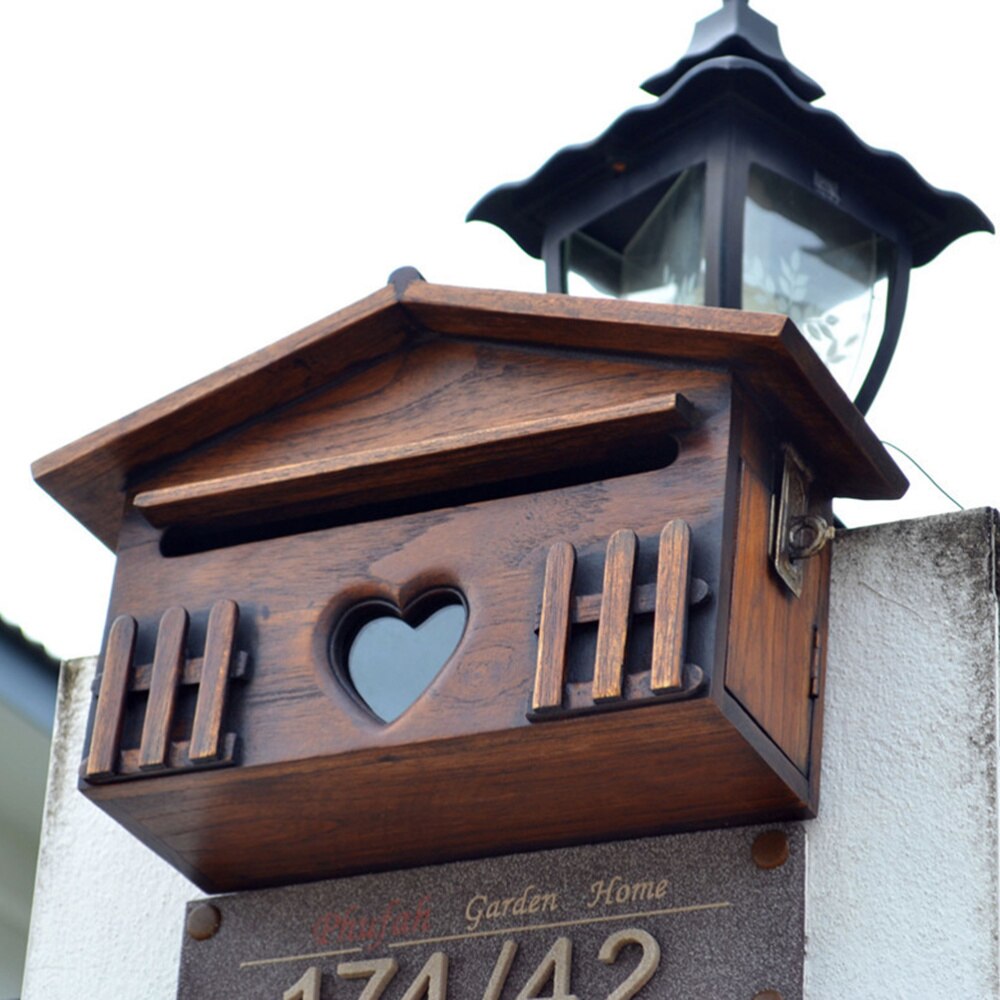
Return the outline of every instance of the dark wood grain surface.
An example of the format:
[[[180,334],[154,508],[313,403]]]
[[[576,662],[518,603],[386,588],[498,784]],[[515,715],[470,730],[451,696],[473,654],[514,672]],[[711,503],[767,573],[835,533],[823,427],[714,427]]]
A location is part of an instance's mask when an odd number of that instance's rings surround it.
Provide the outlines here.
[[[285,339],[38,460],[33,467],[35,480],[108,546],[115,548],[129,479],[138,468],[184,452],[237,429],[265,413],[293,404],[429,333],[587,352],[598,351],[728,367],[746,380],[800,451],[811,442],[830,493],[879,499],[900,496],[907,486],[902,474],[795,327],[784,317],[735,311],[456,288],[416,281],[397,291],[392,285]]]
[[[638,547],[636,535],[631,529],[618,529],[610,537],[606,552],[601,607],[597,634],[592,699],[597,702],[620,698],[623,686],[625,662],[625,652],[631,618],[630,610],[635,562]]]
[[[535,364],[516,365],[517,354],[504,347],[506,399],[518,407],[528,394],[519,382],[572,386],[579,400],[663,388],[666,381],[690,398],[699,417],[695,427],[678,435],[681,449],[672,465],[651,472],[389,519],[349,524],[168,558],[159,555],[160,534],[133,512],[124,525],[110,614],[129,613],[140,622],[140,644],[153,635],[163,611],[174,604],[188,608],[195,644],[207,626],[208,610],[223,596],[241,608],[238,648],[252,650],[252,681],[234,693],[233,712],[245,766],[277,760],[292,747],[303,756],[349,752],[377,739],[384,746],[524,725],[534,686],[538,619],[547,554],[553,543],[564,541],[593,553],[577,571],[576,594],[601,593],[607,539],[624,526],[641,537],[638,584],[655,582],[655,558],[662,525],[676,517],[688,521],[699,540],[700,576],[716,589],[722,551],[721,512],[726,490],[730,384],[725,375],[684,370],[678,373],[663,364],[555,357],[542,377]],[[390,726],[380,722],[345,690],[330,667],[329,638],[339,618],[359,601],[379,597],[402,608],[420,593],[436,587],[455,588],[470,609],[465,633],[451,663],[435,678],[418,703]],[[468,345],[450,347],[466,370],[454,410],[486,394],[467,370]],[[436,380],[427,379],[428,420],[451,410]],[[441,368],[437,351],[415,356],[400,376],[405,387],[420,359],[437,372]],[[496,348],[475,349],[492,380]],[[710,672],[712,641],[701,640],[700,658]],[[708,632],[715,628],[711,601],[701,614]],[[348,413],[338,412],[348,430],[354,425]],[[569,407],[569,388],[564,388],[560,406]]]
[[[780,317],[450,289],[418,282],[382,293],[38,463],[39,478],[100,536],[117,543],[118,558],[82,777],[87,795],[206,889],[223,890],[547,846],[810,814],[818,801],[829,552],[809,561],[802,598],[789,594],[768,563],[775,455],[791,440],[817,473],[812,505],[827,514],[833,494],[891,495],[903,480],[795,331]],[[355,688],[344,656],[360,608],[377,606],[397,615],[442,593],[465,609],[467,622],[455,649],[409,708],[385,723]]]
[[[292,883],[350,873],[662,832],[809,815],[805,784],[782,781],[711,701],[703,699],[599,716],[548,722],[524,729],[473,736],[442,744],[417,743],[389,752],[372,748],[342,757],[293,760],[260,768],[182,774],[93,788],[92,799],[208,892]]]
[[[689,600],[691,533],[686,521],[678,519],[669,522],[660,534],[657,570],[657,583],[651,667],[652,671],[651,686],[654,692],[664,692],[682,687]]]
[[[763,417],[748,404],[740,470],[739,545],[736,550],[726,687],[803,774],[809,772],[814,702],[811,677],[815,633],[825,627],[829,574],[829,548],[805,562],[802,597],[796,598],[769,567],[769,537],[774,456],[759,431]],[[820,512],[830,514],[827,505],[819,500]]]
[[[159,623],[148,699],[143,724],[138,766],[144,771],[164,767],[167,757],[177,691],[184,667],[188,622],[188,615],[184,608],[174,606],[165,611]]]
[[[122,615],[112,621],[107,635],[103,657],[103,668],[95,708],[85,774],[92,779],[114,774],[124,721],[126,697],[136,638],[136,620],[130,616]]]
[[[558,542],[551,547],[547,556],[538,637],[537,662],[532,707],[535,712],[559,707],[562,702],[565,679],[566,651],[571,616],[572,586],[576,556],[574,547],[569,542]]]
[[[410,424],[425,435],[415,442],[385,444],[368,450],[342,453],[343,428],[330,421],[328,412],[319,411],[303,433],[278,437],[284,449],[281,464],[273,464],[273,454],[266,454],[264,464],[227,474],[217,450],[202,458],[203,479],[143,490],[134,497],[134,504],[154,526],[164,527],[173,523],[221,520],[255,511],[271,518],[278,512],[310,507],[329,510],[448,490],[458,482],[467,487],[509,478],[558,473],[575,465],[613,462],[621,451],[691,425],[691,408],[683,396],[669,394],[585,408],[580,400],[573,411],[538,417],[506,416],[503,423],[475,429],[453,430],[457,412],[442,416],[442,427],[425,419]],[[232,459],[248,460],[242,441],[227,441],[226,450]],[[170,478],[182,473],[174,468]],[[466,344],[457,349],[468,353]]]
[[[229,684],[229,677],[239,616],[238,603],[229,599],[221,599],[214,603],[209,614],[202,673],[193,721],[189,755],[193,763],[212,761],[218,758],[222,750],[223,718]]]

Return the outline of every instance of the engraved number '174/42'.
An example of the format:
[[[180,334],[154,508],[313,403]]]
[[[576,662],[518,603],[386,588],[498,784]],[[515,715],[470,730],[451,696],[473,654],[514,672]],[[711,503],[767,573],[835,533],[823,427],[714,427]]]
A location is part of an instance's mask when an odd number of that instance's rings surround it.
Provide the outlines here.
[[[607,1000],[631,1000],[650,980],[658,969],[661,955],[659,944],[647,931],[637,928],[627,928],[611,934],[603,943],[596,957],[608,966],[615,963],[625,945],[634,944],[641,948],[641,956],[637,965],[624,981],[608,995]],[[578,1000],[571,988],[572,941],[567,937],[559,937],[517,994],[516,1000]],[[338,978],[367,980],[356,1000],[379,1000],[399,969],[395,958],[381,958],[370,960],[339,963],[336,970]],[[427,960],[400,1000],[447,1000],[448,958],[444,952],[434,952]],[[498,1000],[507,982],[519,945],[513,940],[506,940],[502,947],[483,995],[483,1000]],[[284,992],[281,1000],[320,1000],[321,974],[319,966],[309,968],[296,983]],[[542,999],[541,991],[547,988],[551,991]]]

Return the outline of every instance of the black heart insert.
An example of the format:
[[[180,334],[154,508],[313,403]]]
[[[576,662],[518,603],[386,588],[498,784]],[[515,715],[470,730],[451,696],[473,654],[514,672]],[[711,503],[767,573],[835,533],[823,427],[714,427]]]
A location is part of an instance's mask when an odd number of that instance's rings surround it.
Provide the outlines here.
[[[391,723],[416,702],[453,654],[463,635],[468,615],[464,600],[458,591],[439,589],[425,593],[402,609],[387,599],[372,599],[359,603],[345,613],[335,627],[331,640],[331,658],[335,673],[354,695],[380,720]]]

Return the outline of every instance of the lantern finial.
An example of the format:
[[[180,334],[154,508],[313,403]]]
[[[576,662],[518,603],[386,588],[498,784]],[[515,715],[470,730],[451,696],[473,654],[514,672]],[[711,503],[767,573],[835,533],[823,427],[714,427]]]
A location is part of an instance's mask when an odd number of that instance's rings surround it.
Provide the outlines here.
[[[824,91],[818,84],[791,64],[783,53],[776,24],[749,8],[749,0],[723,0],[723,7],[697,23],[687,53],[671,68],[650,78],[642,86],[643,90],[660,97],[696,64],[722,56],[740,56],[758,61],[774,72],[791,91],[804,100],[811,102],[824,95]]]

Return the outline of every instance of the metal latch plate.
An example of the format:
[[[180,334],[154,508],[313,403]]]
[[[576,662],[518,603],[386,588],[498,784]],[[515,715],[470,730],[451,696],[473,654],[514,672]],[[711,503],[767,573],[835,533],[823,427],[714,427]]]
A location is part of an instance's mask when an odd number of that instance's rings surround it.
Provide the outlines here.
[[[804,572],[802,558],[796,558],[793,548],[793,533],[796,525],[808,516],[809,500],[809,487],[813,477],[795,450],[787,443],[783,448],[783,466],[780,489],[776,499],[776,509],[772,505],[772,526],[770,550],[773,565],[779,576],[796,596],[801,596]]]

